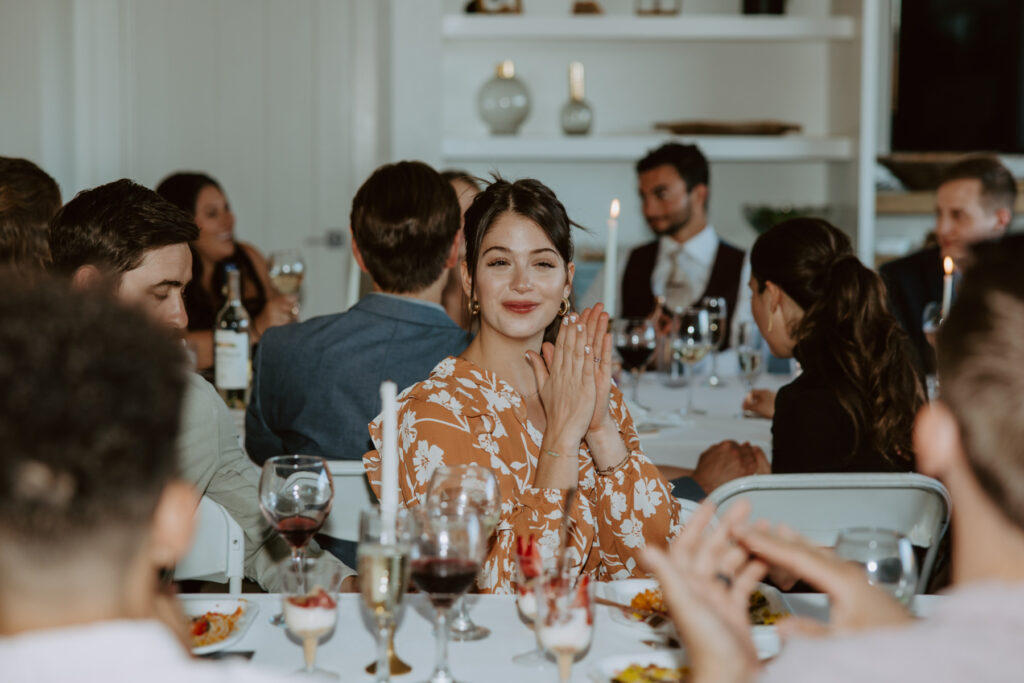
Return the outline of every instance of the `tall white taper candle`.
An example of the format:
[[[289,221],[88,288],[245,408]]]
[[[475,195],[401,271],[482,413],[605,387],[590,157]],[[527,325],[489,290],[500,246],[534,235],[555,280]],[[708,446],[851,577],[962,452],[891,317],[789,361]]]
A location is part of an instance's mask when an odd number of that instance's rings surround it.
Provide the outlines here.
[[[618,288],[617,257],[617,221],[620,210],[620,203],[617,198],[612,201],[610,209],[610,216],[608,220],[608,226],[604,266],[604,284],[603,301],[605,310],[611,318],[616,316],[616,293]]]
[[[382,528],[382,544],[386,534],[389,540],[394,531],[397,512],[398,496],[397,410],[396,401],[397,386],[393,381],[384,381],[380,387],[382,406],[382,416],[383,436],[382,443],[380,479]]]

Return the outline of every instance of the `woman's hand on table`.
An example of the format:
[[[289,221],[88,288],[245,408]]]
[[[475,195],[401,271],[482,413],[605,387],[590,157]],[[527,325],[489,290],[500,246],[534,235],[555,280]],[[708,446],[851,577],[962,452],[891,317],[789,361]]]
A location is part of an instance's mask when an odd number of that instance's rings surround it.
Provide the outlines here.
[[[749,504],[741,502],[730,508],[712,531],[705,533],[715,511],[714,505],[704,504],[694,513],[668,551],[649,546],[644,549],[643,564],[654,573],[662,588],[669,611],[689,655],[694,680],[738,683],[753,680],[759,669],[758,658],[751,634],[748,614],[749,596],[764,575],[766,568],[764,564],[749,557],[745,550],[736,545],[731,538],[733,530],[744,523],[749,512]]]
[[[775,392],[767,389],[753,389],[743,400],[742,408],[745,412],[749,412],[763,418],[772,419],[774,415],[775,407]]]
[[[711,446],[701,454],[696,467],[693,472],[692,477],[701,487],[707,495],[723,484],[734,479],[755,474],[769,474],[771,470],[770,465],[762,449],[747,443],[740,444],[730,439]]]
[[[733,531],[734,539],[754,556],[771,566],[773,576],[778,572],[801,579],[828,595],[830,606],[830,622],[826,624],[810,618],[791,616],[779,622],[780,635],[824,636],[837,632],[847,632],[873,628],[897,626],[911,622],[911,616],[903,606],[882,589],[872,586],[866,581],[862,567],[839,558],[831,549],[818,546],[791,530],[781,527],[773,529],[766,522],[750,526],[741,526]]]

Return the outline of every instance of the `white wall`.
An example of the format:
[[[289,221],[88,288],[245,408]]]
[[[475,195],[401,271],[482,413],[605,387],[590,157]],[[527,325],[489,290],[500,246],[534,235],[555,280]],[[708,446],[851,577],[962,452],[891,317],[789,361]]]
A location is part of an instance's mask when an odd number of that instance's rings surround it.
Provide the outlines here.
[[[379,161],[377,88],[364,75],[377,73],[379,3],[369,0],[0,0],[0,154],[30,157],[58,178],[66,200],[79,190],[126,176],[151,187],[168,173],[183,169],[207,171],[221,182],[238,217],[237,235],[263,249],[303,246],[312,279],[306,293],[306,315],[342,309],[349,263],[347,233],[350,200],[362,179]],[[330,228],[343,230],[347,241],[342,250],[310,245]]]

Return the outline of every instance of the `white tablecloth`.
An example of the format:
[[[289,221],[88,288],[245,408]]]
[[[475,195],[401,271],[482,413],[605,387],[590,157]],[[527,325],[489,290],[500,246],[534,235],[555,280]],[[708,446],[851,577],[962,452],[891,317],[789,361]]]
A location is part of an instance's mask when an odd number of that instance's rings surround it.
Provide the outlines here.
[[[738,376],[735,352],[725,351],[719,357],[719,375],[724,381],[724,385],[713,388],[706,384],[706,372],[698,375],[694,391],[696,408],[706,410],[707,415],[681,416],[677,412],[687,404],[688,387],[671,388],[664,386],[665,375],[649,372],[642,375],[639,390],[639,403],[650,407],[649,411],[637,410],[634,418],[641,428],[641,441],[645,452],[655,463],[694,468],[701,453],[713,444],[728,439],[740,442],[748,441],[762,448],[770,460],[771,454],[771,421],[758,418],[743,418],[739,416],[745,392],[744,385]],[[756,387],[775,390],[792,380],[789,376],[763,374],[755,384]],[[632,378],[627,376],[621,379],[621,388],[630,403]],[[657,427],[652,431],[643,423],[653,423]]]
[[[453,642],[449,645],[450,668],[458,681],[494,682],[557,681],[557,669],[553,663],[545,669],[532,669],[514,664],[511,657],[535,648],[534,634],[518,617],[512,596],[477,595],[471,597],[473,619],[493,632],[481,641],[463,643]],[[372,677],[364,672],[364,667],[376,658],[375,639],[363,613],[360,595],[343,595],[339,605],[339,620],[335,631],[319,648],[317,661],[320,668],[340,672],[344,681],[373,681]],[[253,664],[291,672],[302,665],[302,645],[288,636],[286,629],[269,625],[267,618],[280,610],[280,595],[246,594],[245,598],[258,604],[260,612],[244,638],[230,649],[237,651],[254,650]],[[393,679],[407,683],[420,683],[430,675],[434,664],[433,611],[423,594],[406,595],[403,617],[396,638],[396,650],[400,657],[413,667],[413,672]],[[612,655],[649,653],[654,651],[640,642],[646,635],[636,628],[612,621],[607,607],[595,606],[595,625],[593,642],[585,657],[574,665],[572,681],[588,681],[588,672],[597,661]],[[786,596],[794,613],[827,618],[827,602],[823,595],[803,594]],[[930,613],[941,596],[918,596],[914,610],[920,614]],[[203,594],[196,598],[228,598]]]

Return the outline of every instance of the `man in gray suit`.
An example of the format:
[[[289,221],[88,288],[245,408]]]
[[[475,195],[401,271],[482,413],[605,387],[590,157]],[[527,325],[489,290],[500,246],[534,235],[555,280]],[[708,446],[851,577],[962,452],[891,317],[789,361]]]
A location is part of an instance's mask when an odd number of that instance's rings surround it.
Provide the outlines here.
[[[128,180],[121,180],[82,192],[61,209],[50,223],[49,240],[54,272],[69,278],[74,289],[106,288],[121,301],[144,311],[152,321],[180,339],[188,323],[182,293],[192,276],[189,242],[199,236],[192,218],[150,190]],[[185,395],[177,444],[179,475],[226,509],[242,528],[245,535],[245,574],[270,592],[281,591],[279,560],[288,555],[288,548],[263,519],[258,503],[259,469],[248,459],[240,447],[232,416],[212,385],[195,373],[189,373],[185,385]],[[355,590],[354,578],[346,578],[345,589]]]
[[[470,341],[467,333],[453,322],[440,304],[447,275],[458,259],[459,204],[451,185],[425,163],[405,161],[380,167],[362,185],[353,200],[350,218],[353,254],[363,271],[369,273],[374,283],[373,291],[347,311],[265,331],[253,360],[253,387],[246,417],[246,450],[257,463],[277,454],[304,453],[335,459],[358,460],[372,447],[367,426],[381,410],[379,388],[382,380],[394,380],[400,390],[428,377],[435,364],[447,356],[460,354]]]

